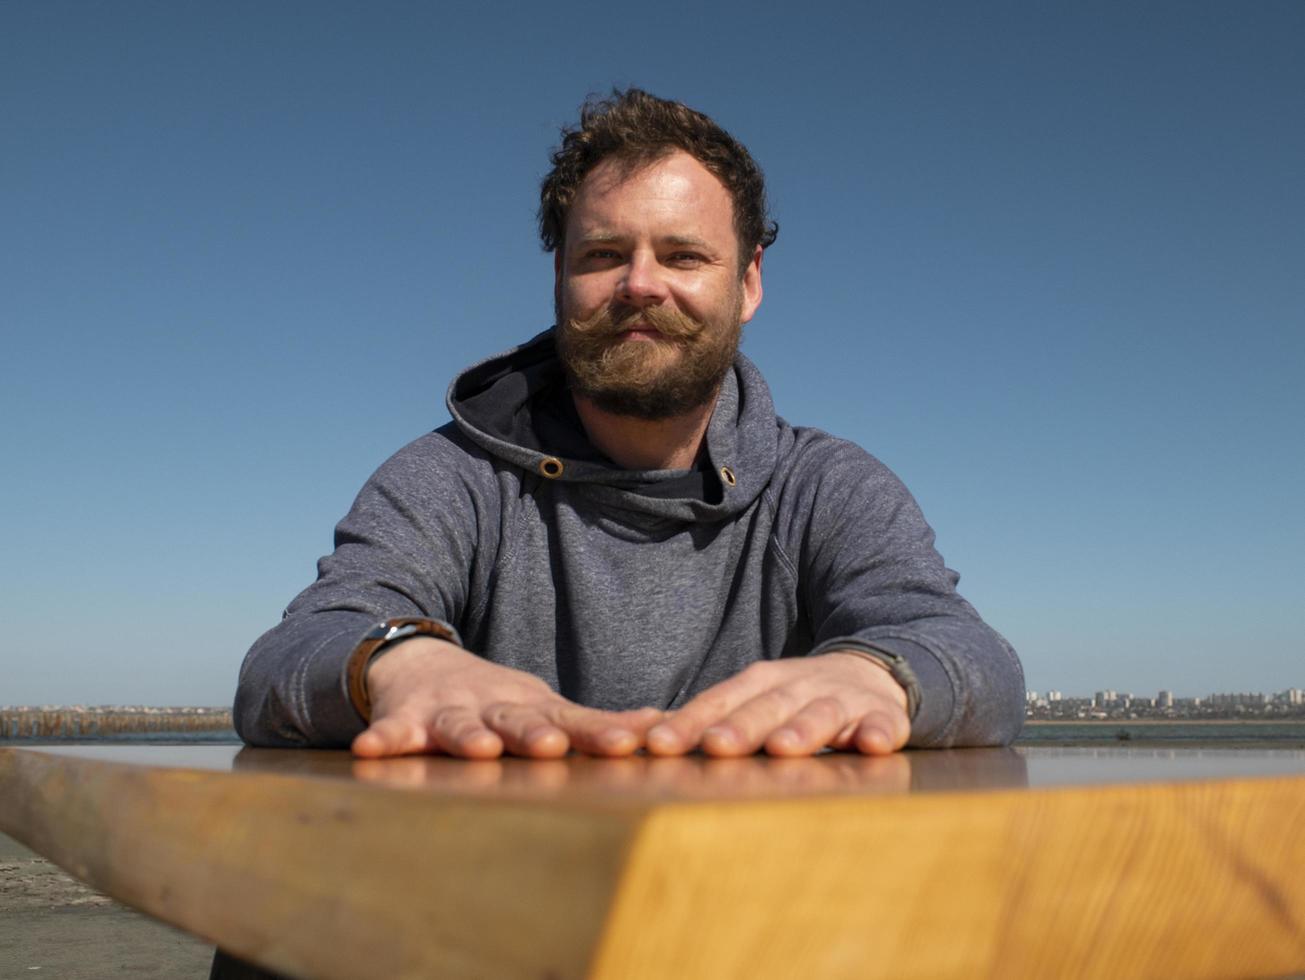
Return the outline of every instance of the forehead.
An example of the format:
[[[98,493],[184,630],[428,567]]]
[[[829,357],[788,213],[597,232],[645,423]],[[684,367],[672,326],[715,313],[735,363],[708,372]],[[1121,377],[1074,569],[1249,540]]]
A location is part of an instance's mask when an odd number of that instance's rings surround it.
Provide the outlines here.
[[[729,193],[719,179],[691,155],[679,150],[632,170],[611,159],[601,162],[586,176],[569,211],[567,223],[568,235],[627,234],[644,230],[656,233],[693,234],[700,237],[733,237],[733,203]]]

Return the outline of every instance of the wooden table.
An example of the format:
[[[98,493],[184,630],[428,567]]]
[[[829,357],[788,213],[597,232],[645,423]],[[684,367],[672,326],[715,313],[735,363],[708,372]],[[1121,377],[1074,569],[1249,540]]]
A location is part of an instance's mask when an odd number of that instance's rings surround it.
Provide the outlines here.
[[[104,892],[263,965],[303,977],[669,978],[1002,977],[1245,977],[1305,972],[1305,750],[1038,749],[913,752],[876,760],[836,754],[805,760],[660,759],[464,762],[437,757],[358,762],[343,753],[204,747],[83,746],[0,750],[0,828]]]

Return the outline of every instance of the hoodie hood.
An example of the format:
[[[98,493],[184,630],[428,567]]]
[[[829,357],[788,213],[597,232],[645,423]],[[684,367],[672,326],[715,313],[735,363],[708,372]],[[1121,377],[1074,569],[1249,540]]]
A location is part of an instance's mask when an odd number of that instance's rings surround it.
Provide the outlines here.
[[[769,391],[757,368],[743,354],[736,354],[732,370],[725,376],[706,434],[706,451],[702,472],[679,470],[626,470],[609,461],[589,442],[570,399],[551,328],[522,345],[474,365],[457,376],[449,387],[446,402],[454,421],[465,436],[493,456],[540,478],[568,485],[603,508],[636,512],[653,518],[706,522],[724,520],[752,505],[770,480],[776,464],[778,425]]]

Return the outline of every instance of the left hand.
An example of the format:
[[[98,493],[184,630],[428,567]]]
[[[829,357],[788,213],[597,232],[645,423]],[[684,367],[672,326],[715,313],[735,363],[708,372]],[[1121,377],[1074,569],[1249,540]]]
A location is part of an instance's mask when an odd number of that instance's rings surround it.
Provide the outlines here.
[[[773,756],[809,756],[826,747],[856,751],[870,755],[888,755],[904,746],[910,733],[906,693],[883,665],[857,654],[836,651],[818,656],[755,662],[738,674],[706,690],[647,732],[646,747],[653,755],[680,755],[699,747],[710,756],[743,756],[763,749]]]

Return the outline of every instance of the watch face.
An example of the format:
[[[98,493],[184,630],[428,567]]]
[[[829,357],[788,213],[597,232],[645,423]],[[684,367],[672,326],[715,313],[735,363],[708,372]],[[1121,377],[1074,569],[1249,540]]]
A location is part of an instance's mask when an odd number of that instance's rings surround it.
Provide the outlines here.
[[[380,627],[375,638],[380,639],[384,644],[396,639],[410,637],[423,632],[419,624],[409,623],[392,625],[384,625]]]

